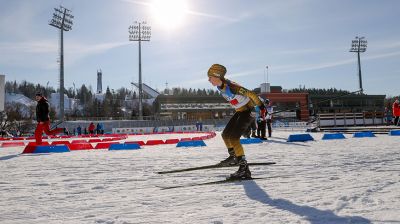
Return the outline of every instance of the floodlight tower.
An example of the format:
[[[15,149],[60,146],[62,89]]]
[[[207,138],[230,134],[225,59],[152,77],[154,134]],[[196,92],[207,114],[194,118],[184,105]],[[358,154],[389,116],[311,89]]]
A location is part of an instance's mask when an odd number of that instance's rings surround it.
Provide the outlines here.
[[[71,10],[68,9],[61,6],[58,8],[54,8],[55,12],[53,13],[53,17],[49,24],[50,25],[55,27],[59,29],[60,31],[60,85],[60,113],[59,118],[62,122],[64,119],[64,62],[63,35],[63,31],[70,31],[72,28],[73,23],[72,19],[75,17],[71,14]]]
[[[362,53],[366,51],[367,45],[367,40],[363,40],[366,38],[364,37],[360,37],[356,36],[354,40],[352,40],[352,46],[350,50],[350,52],[356,52],[358,56],[358,66],[359,80],[359,84],[360,92],[362,95],[363,91],[362,82],[361,69],[360,56],[360,52]]]
[[[143,102],[142,104],[143,96],[142,80],[141,63],[141,42],[144,41],[150,41],[151,33],[151,27],[145,24],[148,24],[144,21],[140,22],[135,21],[133,25],[129,26],[129,40],[132,41],[138,41],[139,45],[139,95],[139,120],[143,120]]]

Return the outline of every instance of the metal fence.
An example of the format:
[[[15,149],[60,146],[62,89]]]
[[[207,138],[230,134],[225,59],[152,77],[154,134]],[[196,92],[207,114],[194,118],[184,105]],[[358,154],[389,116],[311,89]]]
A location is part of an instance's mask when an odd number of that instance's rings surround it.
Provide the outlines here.
[[[376,125],[380,125],[384,124],[384,114],[381,112],[364,112],[362,113],[325,113],[319,114],[317,119],[318,127],[333,127],[344,126],[342,127],[351,126],[359,126]]]

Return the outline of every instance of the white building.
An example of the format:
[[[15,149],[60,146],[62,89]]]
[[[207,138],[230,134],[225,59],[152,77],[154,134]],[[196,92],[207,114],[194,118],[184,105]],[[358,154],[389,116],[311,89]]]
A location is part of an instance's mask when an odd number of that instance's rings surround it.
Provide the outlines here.
[[[76,99],[68,98],[68,97],[65,93],[64,96],[64,112],[68,113],[69,112],[73,111],[78,105],[78,104]],[[59,113],[60,109],[60,97],[59,93],[51,93],[49,101],[51,107],[54,108],[56,113]]]

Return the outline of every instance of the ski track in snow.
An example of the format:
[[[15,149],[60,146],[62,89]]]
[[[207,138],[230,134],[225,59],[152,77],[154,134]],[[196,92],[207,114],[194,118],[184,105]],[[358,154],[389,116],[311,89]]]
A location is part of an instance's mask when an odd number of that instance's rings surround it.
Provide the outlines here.
[[[171,186],[220,180],[236,170],[233,167],[168,174],[155,174],[159,171],[214,164],[228,156],[219,132],[216,138],[205,141],[208,147],[192,148],[176,148],[175,145],[146,146],[134,151],[109,151],[105,150],[75,151],[67,153],[41,154],[20,154],[24,147],[0,148],[0,223],[12,224],[21,223],[100,223],[108,224],[149,223],[308,223],[316,224],[339,223],[400,223],[400,137],[380,135],[374,138],[354,138],[350,135],[345,135],[348,139],[322,141],[322,133],[311,133],[316,141],[304,142],[286,142],[287,137],[294,132],[276,131],[267,143],[244,145],[246,156],[249,162],[278,162],[274,165],[249,167],[254,177],[271,177],[266,179],[260,180],[162,190],[158,186]],[[170,138],[199,136],[199,134],[180,136],[172,135],[132,136],[128,140],[154,138]]]

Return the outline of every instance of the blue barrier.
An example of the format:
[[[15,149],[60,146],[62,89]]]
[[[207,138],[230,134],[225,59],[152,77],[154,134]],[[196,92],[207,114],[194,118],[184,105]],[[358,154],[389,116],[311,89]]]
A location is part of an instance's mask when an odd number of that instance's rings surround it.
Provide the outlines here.
[[[121,144],[117,143],[115,144],[111,144],[109,147],[109,151],[114,150],[135,150],[140,149],[140,145],[137,143],[129,143]]]
[[[345,139],[345,136],[341,133],[327,133],[323,135],[322,140],[326,140],[341,139]]]
[[[287,142],[300,142],[311,141],[309,140],[313,141],[314,140],[312,136],[309,134],[293,134],[289,136]]]
[[[33,153],[55,153],[70,152],[69,148],[65,145],[45,145],[43,146],[36,146],[35,151],[34,149]]]
[[[243,144],[256,144],[264,142],[259,138],[247,138],[245,139],[240,139],[240,143]]]
[[[203,140],[195,140],[191,141],[183,141],[177,142],[179,143],[175,146],[178,147],[199,147],[206,146],[206,145]]]
[[[353,138],[357,138],[370,137],[375,137],[375,134],[373,132],[369,131],[366,131],[362,132],[357,132],[353,134]]]
[[[400,136],[400,130],[391,130],[389,133],[389,135],[394,136]]]

